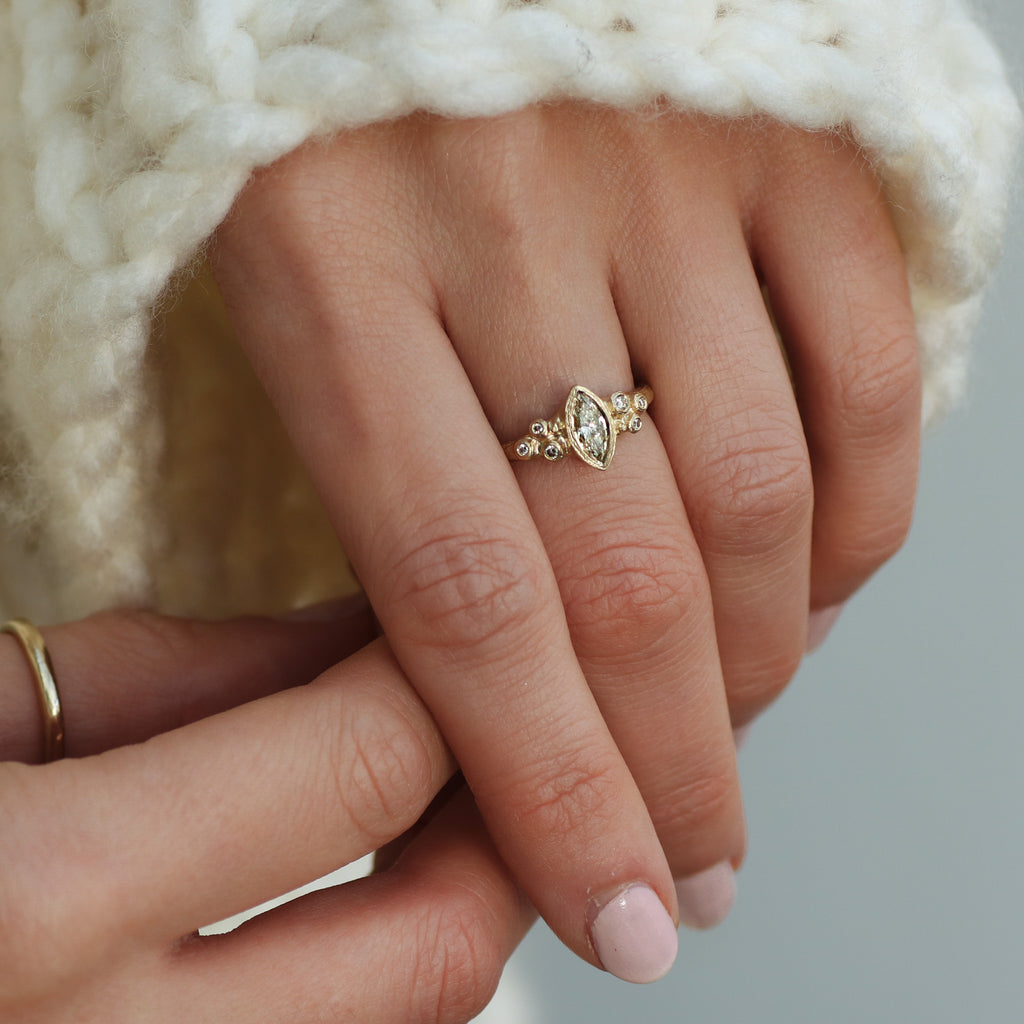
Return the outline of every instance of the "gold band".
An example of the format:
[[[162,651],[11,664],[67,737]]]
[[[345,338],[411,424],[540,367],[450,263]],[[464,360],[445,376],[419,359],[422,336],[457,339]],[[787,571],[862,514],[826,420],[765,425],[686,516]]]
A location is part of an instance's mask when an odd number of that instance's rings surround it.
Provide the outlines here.
[[[48,763],[63,758],[65,753],[63,713],[52,665],[43,637],[37,628],[25,620],[12,619],[0,627],[0,632],[10,633],[18,639],[30,663],[36,682],[44,723],[44,761]]]
[[[550,461],[558,461],[572,451],[587,464],[599,469],[607,469],[614,454],[616,436],[623,432],[637,433],[643,425],[642,415],[653,401],[653,390],[646,385],[631,392],[616,392],[605,400],[583,386],[577,385],[570,391],[562,415],[552,420],[534,420],[527,435],[502,447],[510,461],[526,461],[540,457]]]

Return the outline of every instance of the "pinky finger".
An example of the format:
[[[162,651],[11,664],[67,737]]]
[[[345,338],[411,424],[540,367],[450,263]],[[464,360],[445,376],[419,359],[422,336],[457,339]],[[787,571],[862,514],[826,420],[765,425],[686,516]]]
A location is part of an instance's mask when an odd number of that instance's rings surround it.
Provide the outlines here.
[[[520,893],[490,841],[468,792],[464,788],[423,830],[388,871],[335,888],[318,892],[259,917],[226,935],[192,939],[175,951],[168,965],[168,1006],[174,1006],[173,1018],[227,1024],[258,1019],[293,1024],[331,1020],[358,1020],[362,1024],[403,1024],[425,1020],[462,1024],[478,1014],[494,994],[503,966],[537,915]]]
[[[763,205],[753,243],[788,352],[811,457],[814,485],[814,511],[810,599],[811,610],[837,609],[901,546],[910,527],[916,494],[921,438],[921,367],[903,257],[888,212],[867,162],[831,139],[831,149],[820,149],[803,162],[790,170],[792,180],[810,181],[797,205],[773,197]],[[821,616],[811,626],[821,634]]]

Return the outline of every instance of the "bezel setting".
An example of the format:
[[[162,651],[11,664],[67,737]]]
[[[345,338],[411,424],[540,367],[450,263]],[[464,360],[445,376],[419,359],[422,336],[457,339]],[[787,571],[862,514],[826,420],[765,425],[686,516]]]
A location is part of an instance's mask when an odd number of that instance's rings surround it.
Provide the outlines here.
[[[603,470],[608,468],[615,454],[617,436],[621,433],[637,433],[643,425],[643,413],[648,409],[653,398],[653,390],[647,385],[628,392],[614,392],[606,399],[583,385],[576,385],[570,391],[561,414],[549,419],[538,418],[530,422],[527,434],[502,446],[511,461],[526,461],[538,458],[551,462],[562,461],[572,450],[586,465]]]
[[[571,390],[565,404],[565,420],[567,437],[572,448],[583,461],[594,468],[605,470],[610,465],[615,449],[616,427],[612,410],[605,401],[588,388],[576,384]],[[596,416],[598,436],[593,442],[586,439],[586,431],[594,429],[594,412]],[[589,420],[584,422],[584,416]]]

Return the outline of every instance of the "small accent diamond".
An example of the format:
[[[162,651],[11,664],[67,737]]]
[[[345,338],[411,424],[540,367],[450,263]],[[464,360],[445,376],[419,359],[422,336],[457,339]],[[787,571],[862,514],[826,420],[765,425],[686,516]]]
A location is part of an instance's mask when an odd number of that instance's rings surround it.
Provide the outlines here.
[[[547,426],[546,422],[542,420],[538,420],[531,424],[530,429],[531,434],[538,437],[545,435],[547,432]]]
[[[516,448],[516,454],[522,459],[526,459],[530,457],[532,453],[532,447],[530,443],[524,440],[519,443]]]
[[[633,404],[637,411],[644,412],[648,407],[648,401],[645,395],[641,394],[637,394],[634,398]]]
[[[546,445],[543,452],[545,458],[551,461],[557,461],[563,457],[562,449],[555,443],[553,442]]]
[[[626,394],[619,392],[611,395],[611,403],[615,412],[622,413],[628,411],[629,407],[629,399]]]
[[[635,416],[628,422],[628,428],[630,432],[636,433],[642,428],[643,422],[639,416]]]

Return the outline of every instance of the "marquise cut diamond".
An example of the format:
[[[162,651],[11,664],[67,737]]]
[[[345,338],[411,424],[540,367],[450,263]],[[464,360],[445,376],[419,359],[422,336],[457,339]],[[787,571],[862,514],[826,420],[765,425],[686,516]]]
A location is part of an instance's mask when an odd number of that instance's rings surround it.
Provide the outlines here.
[[[614,450],[614,436],[608,414],[599,399],[585,388],[577,386],[572,391],[566,404],[566,422],[572,446],[588,464],[601,468],[607,468]]]

